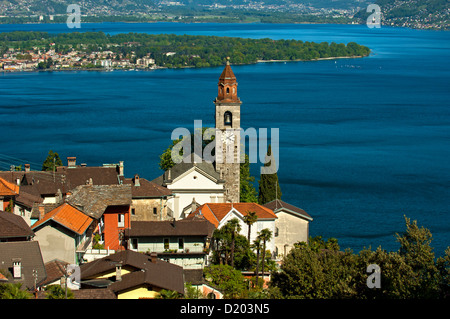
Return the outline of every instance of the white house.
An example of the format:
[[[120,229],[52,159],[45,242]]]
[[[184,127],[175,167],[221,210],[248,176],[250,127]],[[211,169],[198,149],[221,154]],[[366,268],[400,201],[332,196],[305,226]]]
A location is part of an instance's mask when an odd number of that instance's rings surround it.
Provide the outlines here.
[[[309,223],[314,219],[302,209],[277,199],[264,205],[264,207],[271,209],[276,215],[278,217],[275,223],[276,226],[274,239],[275,249],[275,253],[279,256],[284,256],[293,248],[295,243],[302,242],[308,242],[309,234]]]
[[[252,225],[250,227],[250,242],[252,243],[256,238],[259,232],[264,229],[269,229],[272,233],[272,238],[274,238],[276,229],[275,222],[277,217],[272,210],[256,203],[208,203],[202,205],[187,217],[188,219],[201,216],[211,222],[218,229],[225,225],[229,221],[236,217],[239,221],[241,230],[240,234],[246,237],[248,236],[248,225],[245,223],[244,218],[249,212],[255,212],[258,220]],[[266,248],[272,252],[275,252],[275,242],[273,239],[266,243]]]

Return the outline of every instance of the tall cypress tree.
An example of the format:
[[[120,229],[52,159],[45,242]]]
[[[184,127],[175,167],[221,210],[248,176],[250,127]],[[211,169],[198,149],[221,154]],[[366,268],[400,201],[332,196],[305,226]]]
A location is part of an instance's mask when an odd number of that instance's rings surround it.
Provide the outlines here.
[[[258,203],[262,205],[267,203],[276,199],[281,199],[281,194],[282,196],[280,185],[279,185],[277,173],[276,172],[272,174],[261,174],[259,182],[259,192]],[[276,168],[275,163],[274,164],[275,159],[272,155],[271,146],[269,145],[264,166],[269,166],[273,163]]]

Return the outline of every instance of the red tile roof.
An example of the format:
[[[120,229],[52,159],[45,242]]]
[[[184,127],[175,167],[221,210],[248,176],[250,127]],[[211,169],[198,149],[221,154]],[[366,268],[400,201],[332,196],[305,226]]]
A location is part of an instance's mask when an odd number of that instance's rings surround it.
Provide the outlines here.
[[[236,210],[244,216],[246,216],[248,212],[255,212],[259,220],[260,219],[276,219],[277,217],[272,210],[256,203],[210,203],[199,206],[197,210],[190,214],[187,218],[192,218],[201,214],[205,218],[213,224],[217,228],[220,222],[232,209]]]
[[[0,196],[14,196],[19,194],[19,186],[9,182],[2,178],[0,178]]]
[[[32,229],[34,229],[50,220],[52,220],[62,225],[76,233],[80,235],[84,233],[93,220],[92,218],[86,215],[77,209],[66,203],[64,203],[48,213],[44,217],[44,218],[32,225]]]

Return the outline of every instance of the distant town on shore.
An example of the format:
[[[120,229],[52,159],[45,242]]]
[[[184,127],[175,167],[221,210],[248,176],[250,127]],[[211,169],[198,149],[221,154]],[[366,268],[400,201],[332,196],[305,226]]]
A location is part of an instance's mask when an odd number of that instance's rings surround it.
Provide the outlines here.
[[[226,57],[230,57],[233,64],[249,64],[265,61],[306,61],[322,59],[349,57],[364,57],[370,54],[370,48],[351,42],[347,44],[306,42],[294,40],[248,39],[211,36],[199,36],[155,35],[130,33],[111,36],[101,32],[70,33],[54,35],[44,32],[30,32],[17,31],[8,33],[0,33],[0,67],[4,72],[15,71],[60,70],[150,70],[160,68],[215,67],[225,64]]]

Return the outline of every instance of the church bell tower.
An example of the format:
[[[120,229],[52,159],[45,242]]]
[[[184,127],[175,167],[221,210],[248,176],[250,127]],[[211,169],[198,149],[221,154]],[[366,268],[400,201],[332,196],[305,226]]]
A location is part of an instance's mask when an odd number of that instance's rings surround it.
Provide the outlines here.
[[[226,202],[240,202],[240,108],[241,102],[237,94],[237,83],[236,78],[230,66],[229,58],[227,58],[227,63],[219,79],[218,86],[218,95],[214,101],[215,105],[215,109],[216,147],[215,151],[216,155],[216,170],[225,182],[225,196]]]

